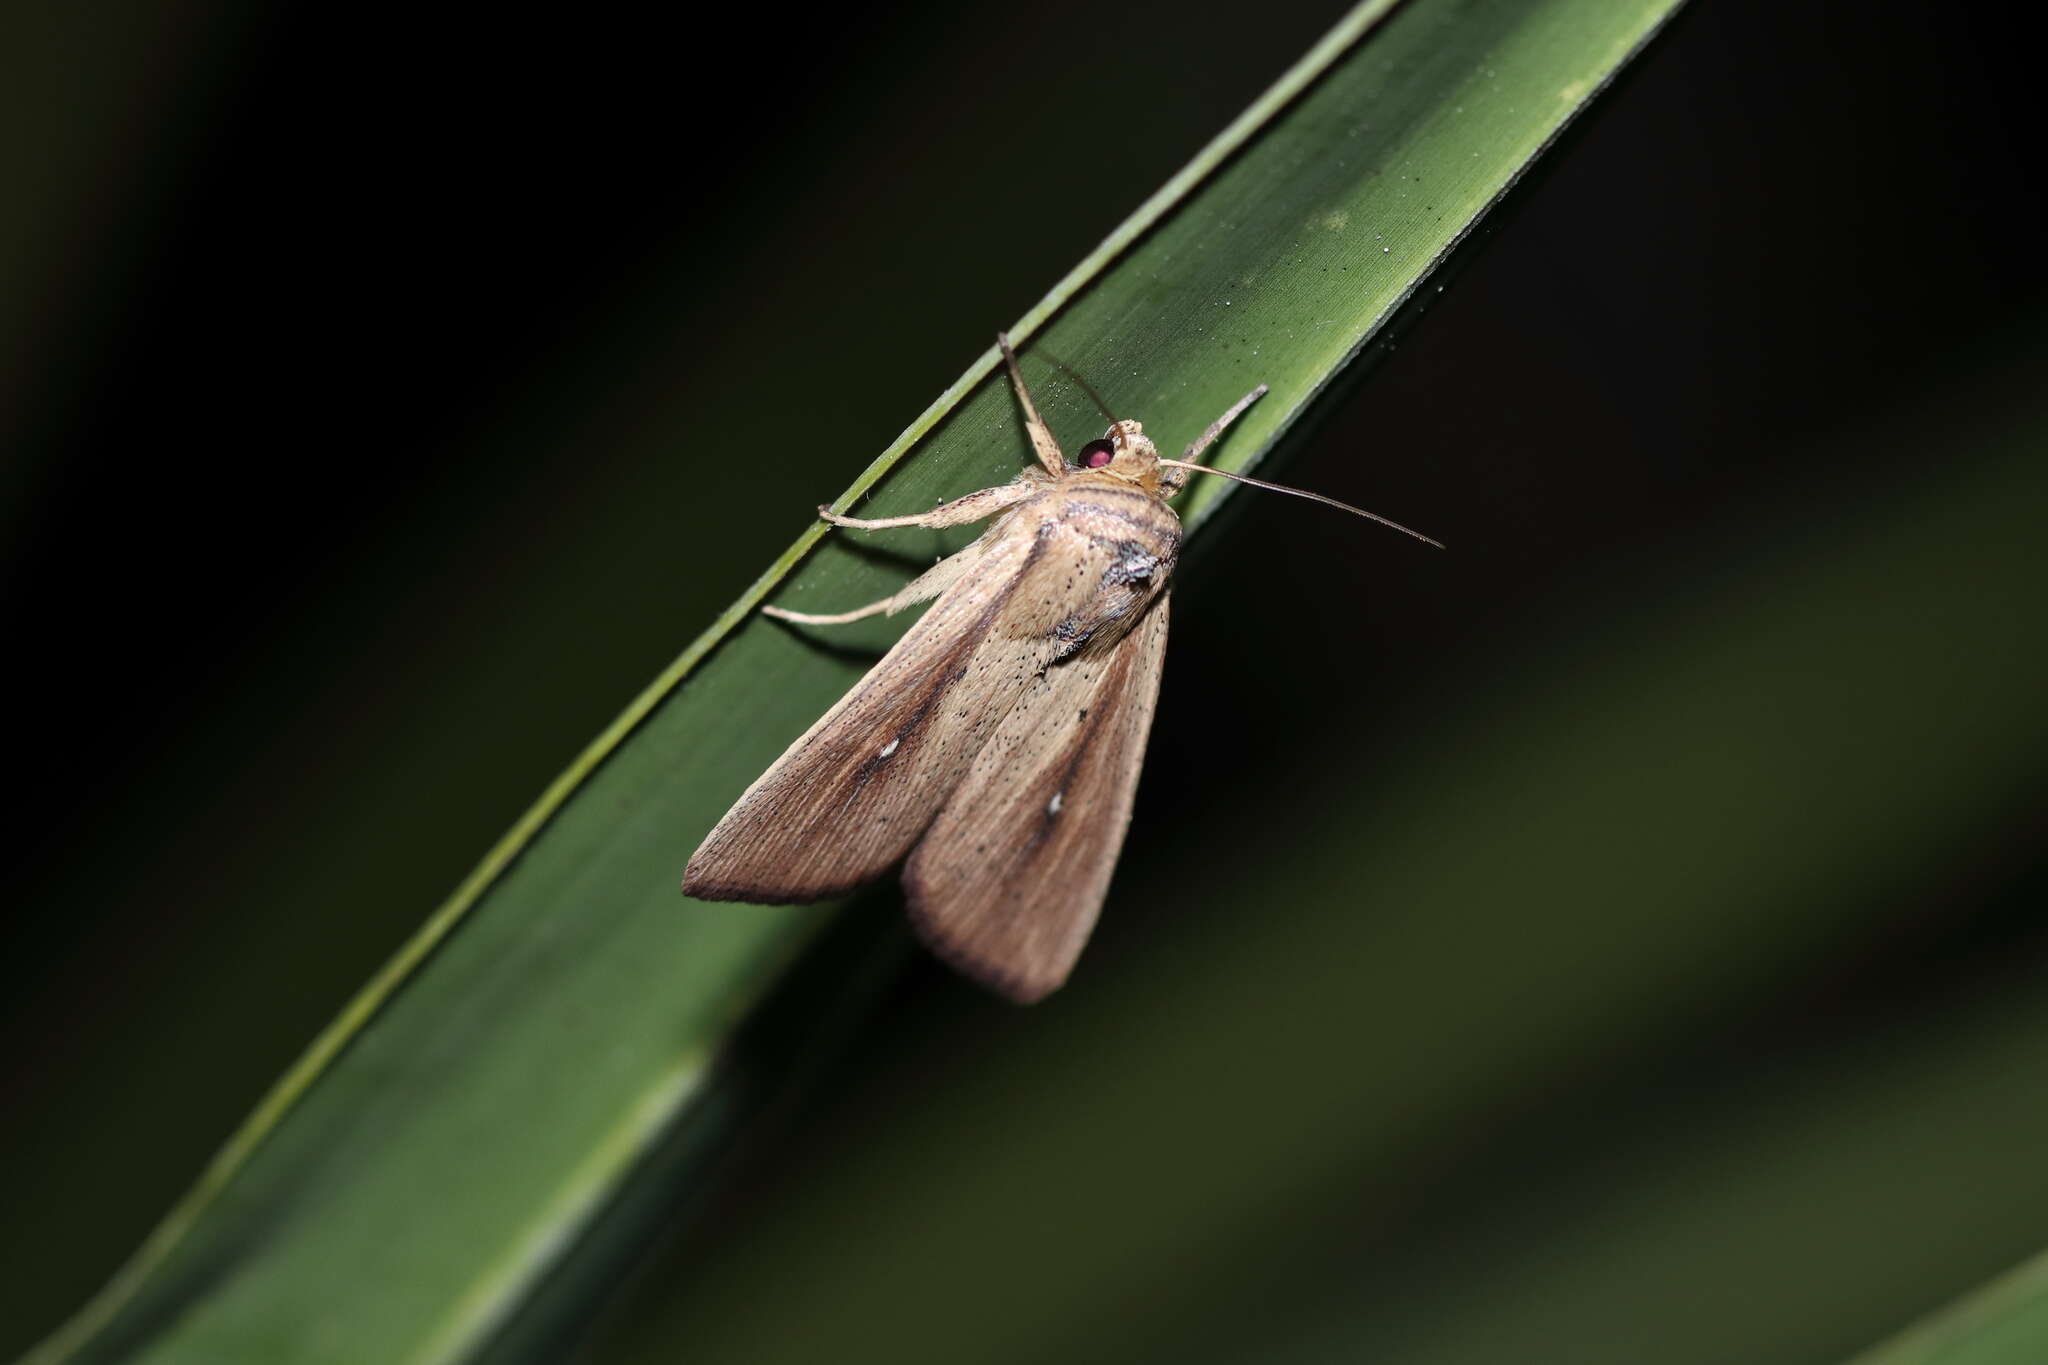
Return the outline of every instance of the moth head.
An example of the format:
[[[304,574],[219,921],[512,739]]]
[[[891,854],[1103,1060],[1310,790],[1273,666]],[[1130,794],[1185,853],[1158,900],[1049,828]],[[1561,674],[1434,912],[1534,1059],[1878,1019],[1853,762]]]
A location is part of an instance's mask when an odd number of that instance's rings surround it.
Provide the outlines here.
[[[1119,420],[1111,423],[1103,437],[1088,443],[1077,453],[1075,464],[1079,470],[1099,472],[1156,491],[1160,476],[1158,452],[1137,420]]]

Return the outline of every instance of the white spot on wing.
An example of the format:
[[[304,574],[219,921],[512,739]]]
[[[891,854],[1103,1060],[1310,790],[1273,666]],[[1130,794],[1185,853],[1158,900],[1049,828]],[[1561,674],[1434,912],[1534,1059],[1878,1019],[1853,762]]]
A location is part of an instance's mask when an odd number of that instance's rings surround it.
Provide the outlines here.
[[[1063,797],[1063,792],[1055,792],[1049,801],[1046,808],[1048,816],[1056,816],[1062,807]]]
[[[883,758],[889,757],[898,750],[900,738],[892,738],[879,752],[879,756]]]

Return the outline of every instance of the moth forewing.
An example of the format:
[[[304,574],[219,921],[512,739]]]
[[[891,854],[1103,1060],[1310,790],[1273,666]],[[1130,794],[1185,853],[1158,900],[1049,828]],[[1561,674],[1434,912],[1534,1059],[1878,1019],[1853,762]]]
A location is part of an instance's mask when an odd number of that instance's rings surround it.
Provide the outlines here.
[[[977,554],[977,572],[954,583],[865,676],[753,783],[697,849],[683,874],[684,893],[702,899],[798,904],[840,894],[884,874],[911,847],[991,730],[1057,648],[1051,640],[989,630],[1014,592],[1031,580],[1026,571],[1037,550],[1036,536],[1006,527]]]
[[[1132,606],[1129,586],[1115,584],[1128,547],[1088,537],[1055,492],[1019,504],[976,553],[973,571],[952,584],[877,665],[754,783],[704,841],[685,870],[684,891],[700,899],[792,903],[837,895],[882,875],[912,847],[1000,722],[1043,671]]]
[[[1160,682],[1168,624],[1169,595],[1161,591],[1135,626],[1105,645],[1094,639],[1072,657],[1046,670],[1002,722],[912,853],[903,875],[912,925],[934,953],[964,973],[1020,1003],[1032,1003],[1065,983],[1099,916],[1129,822]]]

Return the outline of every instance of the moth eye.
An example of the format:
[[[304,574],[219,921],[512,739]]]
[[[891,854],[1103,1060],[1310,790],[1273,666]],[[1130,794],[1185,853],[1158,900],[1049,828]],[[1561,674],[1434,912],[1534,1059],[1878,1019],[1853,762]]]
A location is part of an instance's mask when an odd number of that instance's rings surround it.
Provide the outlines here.
[[[1107,439],[1097,439],[1082,447],[1078,455],[1078,463],[1081,467],[1091,469],[1104,467],[1114,459],[1114,445]]]

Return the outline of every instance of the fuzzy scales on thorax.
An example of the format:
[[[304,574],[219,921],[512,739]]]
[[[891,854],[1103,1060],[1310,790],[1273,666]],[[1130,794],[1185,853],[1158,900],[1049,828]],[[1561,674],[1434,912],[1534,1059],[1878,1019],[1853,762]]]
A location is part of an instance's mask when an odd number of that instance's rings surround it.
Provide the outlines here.
[[[1064,659],[1092,641],[1099,647],[1113,643],[1164,589],[1177,557],[1182,527],[1173,509],[1160,497],[1115,476],[1084,471],[1070,473],[1015,510],[1006,526],[995,528],[997,534],[1036,536],[1039,553],[1070,567],[1058,580],[1039,579],[1058,607],[1045,622],[1057,644],[1057,657]]]

